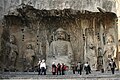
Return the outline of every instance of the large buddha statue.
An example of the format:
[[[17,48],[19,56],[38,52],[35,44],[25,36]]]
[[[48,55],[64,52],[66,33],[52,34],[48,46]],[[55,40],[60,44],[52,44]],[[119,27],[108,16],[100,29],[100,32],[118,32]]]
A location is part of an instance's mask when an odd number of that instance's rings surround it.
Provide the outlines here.
[[[105,47],[104,45],[104,49],[103,60],[103,66],[105,70],[107,70],[109,65],[108,64],[111,58],[114,59],[116,58],[116,52],[117,50],[116,45],[114,41],[114,39],[112,35],[107,35]]]
[[[61,28],[60,28],[56,30],[55,34],[54,38],[55,36],[55,40],[52,41],[50,45],[50,48],[47,60],[48,64],[52,64],[52,62],[55,62],[56,64],[59,63],[63,63],[68,66],[70,67],[71,62],[73,59],[73,54],[71,46],[71,44],[68,40],[67,42],[66,36],[67,38],[67,33],[65,32],[66,31]]]

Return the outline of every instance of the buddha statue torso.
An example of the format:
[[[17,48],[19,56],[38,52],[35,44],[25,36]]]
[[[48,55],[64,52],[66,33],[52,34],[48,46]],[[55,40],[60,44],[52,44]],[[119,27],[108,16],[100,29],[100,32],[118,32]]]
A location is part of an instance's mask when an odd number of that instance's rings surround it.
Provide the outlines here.
[[[57,41],[53,41],[51,44],[52,49],[53,48],[51,52],[52,55],[58,56],[62,56],[69,55],[69,53],[73,53],[69,51],[71,51],[70,42],[66,41],[59,40]]]

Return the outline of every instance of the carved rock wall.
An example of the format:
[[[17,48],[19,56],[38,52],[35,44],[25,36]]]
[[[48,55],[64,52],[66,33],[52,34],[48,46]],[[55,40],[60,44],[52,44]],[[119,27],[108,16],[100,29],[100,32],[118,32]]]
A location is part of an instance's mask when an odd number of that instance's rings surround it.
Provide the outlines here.
[[[29,45],[29,43],[32,47],[29,52],[31,51],[30,55],[31,54],[33,54],[29,60],[33,59],[32,60],[31,62],[30,60],[31,66],[35,68],[36,65],[39,58],[42,59],[46,59],[46,54],[49,54],[49,47],[52,40],[53,42],[52,34],[60,27],[61,27],[67,31],[67,32],[70,36],[70,42],[71,42],[74,55],[74,62],[76,62],[80,61],[84,63],[85,62],[86,54],[93,53],[91,54],[95,54],[89,50],[94,50],[96,56],[98,61],[98,47],[101,47],[103,51],[103,48],[106,43],[106,39],[103,39],[104,35],[108,33],[113,35],[114,39],[114,43],[117,44],[117,29],[116,20],[117,18],[115,14],[110,12],[101,13],[99,12],[92,12],[84,10],[79,11],[79,10],[66,9],[62,10],[40,10],[36,9],[31,6],[27,5],[25,5],[15,11],[15,13],[10,13],[9,15],[5,15],[4,18],[5,21],[4,24],[5,27],[3,27],[1,39],[1,54],[8,54],[6,55],[1,55],[1,57],[5,57],[0,61],[7,61],[6,60],[9,56],[11,48],[9,38],[10,40],[10,35],[14,35],[16,40],[16,44],[18,51],[16,55],[12,55],[16,57],[16,60],[13,65],[12,68],[10,66],[10,69],[17,69],[15,70],[22,71],[27,70],[26,66],[26,59],[24,56],[25,53],[26,55],[27,45]],[[1,69],[5,68],[6,67],[2,67],[3,65],[6,66],[12,62],[12,59],[11,62],[6,62],[6,64],[5,64],[2,62]],[[97,66],[99,67],[99,62]],[[5,49],[5,53],[4,51]]]

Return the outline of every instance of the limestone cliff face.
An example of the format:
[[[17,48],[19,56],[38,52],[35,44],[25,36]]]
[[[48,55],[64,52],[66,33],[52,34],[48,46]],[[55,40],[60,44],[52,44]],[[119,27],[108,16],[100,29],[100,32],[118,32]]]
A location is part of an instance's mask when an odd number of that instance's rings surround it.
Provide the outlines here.
[[[116,20],[117,18],[115,14],[110,12],[103,12],[105,13],[97,12],[92,12],[84,10],[81,11],[77,10],[68,9],[60,10],[39,10],[34,8],[34,7],[27,5],[22,5],[21,7],[16,9],[16,11],[4,16],[4,25],[1,38],[1,57],[4,57],[0,60],[4,62],[7,64],[0,63],[5,66],[10,66],[9,69],[12,70],[16,69],[19,70],[27,70],[35,67],[39,58],[42,59],[46,59],[46,55],[49,54],[49,47],[51,43],[55,39],[54,35],[56,30],[60,27],[64,29],[69,37],[65,37],[71,43],[73,52],[74,62],[78,62],[79,61],[84,62],[88,60],[86,59],[90,60],[90,65],[94,56],[96,58],[92,61],[95,61],[96,59],[96,63],[99,68],[99,62],[97,62],[97,58],[99,61],[99,58],[104,52],[101,52],[99,57],[98,55],[98,48],[100,48],[103,50],[104,45],[107,44],[107,38],[106,40],[108,34],[112,36],[115,44],[117,44],[117,34],[114,32],[117,32]],[[25,55],[29,55],[29,58],[26,58]],[[7,63],[6,60],[8,57],[9,61]],[[11,36],[15,36],[13,38],[9,37]],[[2,69],[4,68],[1,65]],[[10,46],[13,45],[15,46]],[[6,52],[3,51],[5,50]],[[7,55],[2,55],[5,54]]]
[[[116,11],[116,4],[115,0],[8,0],[10,1],[6,0],[1,0],[0,3],[0,15],[2,16],[8,12],[9,10],[13,10],[17,7],[22,3],[28,4],[33,6],[38,9],[50,9],[48,10],[53,9],[58,9],[71,8],[77,10],[85,10],[94,11],[98,11],[97,8],[98,7],[100,7],[106,10],[107,11],[117,12]]]
[[[100,69],[102,65],[101,60],[100,62],[103,53],[104,53],[103,49],[104,47],[107,43],[107,34],[112,35],[115,45],[117,45],[117,39],[118,41],[117,32],[117,18],[116,14],[112,13],[113,12],[116,12],[115,6],[115,2],[114,1],[106,0],[86,0],[88,1],[82,0],[74,0],[76,1],[71,0],[67,1],[68,0],[31,0],[31,2],[30,2],[26,0],[11,0],[11,3],[6,0],[1,0],[1,16],[6,13],[8,13],[4,16],[3,20],[4,20],[2,28],[0,32],[1,36],[1,44],[0,63],[1,70],[7,68],[7,66],[9,66],[8,70],[14,71],[15,70],[21,71],[32,70],[31,68],[35,68],[37,63],[38,59],[46,59],[46,55],[49,54],[49,47],[52,41],[55,40],[54,33],[58,28],[62,27],[67,33],[69,37],[65,38],[71,43],[73,51],[74,62],[78,62],[79,61],[84,62],[88,59],[91,63],[94,56],[94,60],[97,64],[96,68]],[[97,7],[99,6],[107,11],[112,11],[112,12],[98,12]],[[11,37],[9,36],[14,36],[13,41],[12,43],[11,41]],[[25,55],[27,55],[31,57],[26,59]],[[25,2],[20,6],[16,6],[22,3],[23,2]],[[90,65],[92,66],[94,65],[94,69],[96,64]],[[101,51],[98,50],[101,49]],[[66,8],[68,9],[63,9]]]

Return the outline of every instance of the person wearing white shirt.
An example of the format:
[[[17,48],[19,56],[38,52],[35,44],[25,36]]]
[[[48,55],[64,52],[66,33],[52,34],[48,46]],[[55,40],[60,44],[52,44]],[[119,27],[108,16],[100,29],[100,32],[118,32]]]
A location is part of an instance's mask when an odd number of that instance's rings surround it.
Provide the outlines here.
[[[86,75],[87,74],[91,73],[91,69],[89,64],[88,63],[87,61],[84,65],[84,70],[86,71]]]
[[[46,64],[44,58],[40,64],[40,65],[41,74],[40,72],[41,76],[43,72],[45,76],[46,74]]]

